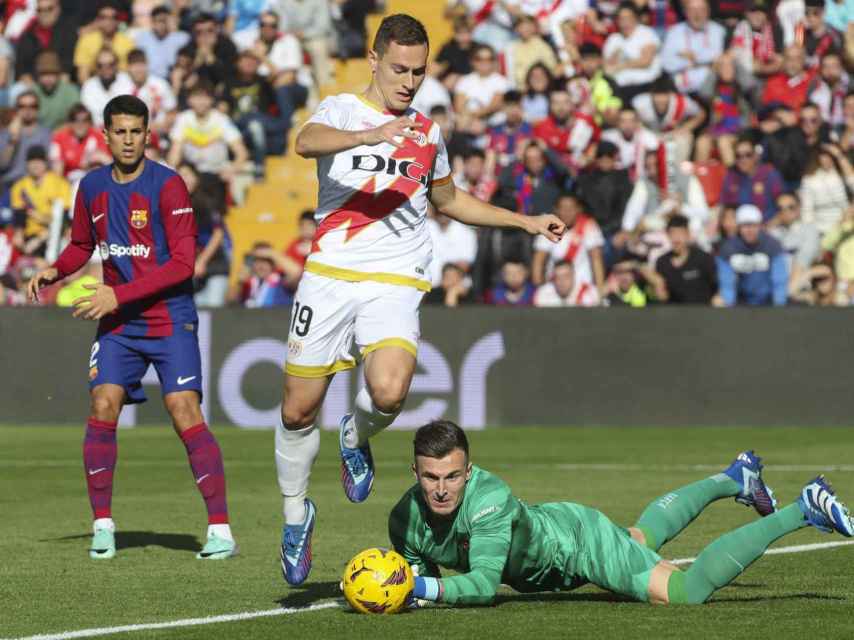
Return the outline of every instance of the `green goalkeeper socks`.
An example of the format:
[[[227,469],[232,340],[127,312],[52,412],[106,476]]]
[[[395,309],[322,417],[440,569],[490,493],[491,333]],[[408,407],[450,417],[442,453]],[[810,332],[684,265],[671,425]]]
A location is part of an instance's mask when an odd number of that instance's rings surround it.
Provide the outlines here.
[[[737,529],[718,538],[703,550],[689,569],[685,571],[677,571],[671,574],[668,583],[668,596],[670,603],[687,604],[702,604],[717,590],[731,582],[764,553],[768,546],[780,537],[807,526],[802,512],[797,504],[792,504],[777,512]]]
[[[673,538],[697,517],[710,502],[726,497],[736,496],[742,490],[739,484],[724,474],[717,475],[695,482],[658,498],[648,505],[634,526],[643,532],[648,547],[656,551]]]

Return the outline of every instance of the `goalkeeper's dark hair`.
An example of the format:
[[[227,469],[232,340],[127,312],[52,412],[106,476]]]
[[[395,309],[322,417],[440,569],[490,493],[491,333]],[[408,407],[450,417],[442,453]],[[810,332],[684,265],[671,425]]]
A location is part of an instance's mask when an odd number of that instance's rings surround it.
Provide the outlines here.
[[[372,47],[378,56],[382,58],[392,41],[404,46],[411,46],[423,44],[429,48],[429,39],[425,28],[420,21],[407,14],[394,14],[384,18],[381,23],[375,36]]]
[[[419,428],[416,432],[414,439],[414,455],[440,459],[445,457],[458,448],[463,450],[467,460],[469,456],[469,447],[466,435],[462,428],[450,420],[435,420]]]
[[[110,100],[105,107],[103,113],[103,122],[108,129],[112,124],[112,117],[118,115],[126,115],[142,117],[145,128],[148,128],[149,118],[149,110],[145,103],[141,99],[129,94],[125,94],[114,97]]]

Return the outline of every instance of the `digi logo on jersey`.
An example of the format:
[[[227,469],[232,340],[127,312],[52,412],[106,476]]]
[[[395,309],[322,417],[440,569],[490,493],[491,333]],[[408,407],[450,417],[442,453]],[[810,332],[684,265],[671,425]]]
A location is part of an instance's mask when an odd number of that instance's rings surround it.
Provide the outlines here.
[[[375,154],[368,155],[354,155],[352,158],[352,170],[360,170],[379,173],[384,172],[389,175],[398,175],[426,186],[429,172],[422,164],[413,160],[400,160],[393,158],[386,159],[379,155]]]
[[[99,250],[102,260],[106,260],[112,257],[140,257],[146,259],[149,257],[151,249],[149,246],[142,244],[136,244],[129,246],[125,246],[112,243],[101,242],[99,245]]]

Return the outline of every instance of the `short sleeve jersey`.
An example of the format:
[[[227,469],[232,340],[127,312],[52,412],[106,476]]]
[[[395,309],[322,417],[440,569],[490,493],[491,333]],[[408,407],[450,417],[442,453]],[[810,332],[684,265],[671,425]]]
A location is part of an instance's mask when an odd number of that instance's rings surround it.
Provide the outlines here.
[[[428,270],[432,255],[432,244],[426,222],[428,196],[430,188],[451,180],[448,156],[438,125],[413,109],[409,109],[403,114],[422,125],[417,139],[404,138],[402,149],[386,143],[370,146],[364,145],[317,158],[319,193],[315,216],[318,226],[306,265],[306,271],[349,281],[371,280],[429,290],[431,285]],[[398,117],[353,94],[340,94],[323,100],[309,121],[341,130],[354,131],[376,128]]]
[[[590,216],[579,214],[574,225],[563,236],[558,243],[553,243],[543,236],[538,236],[534,241],[534,250],[548,253],[547,271],[549,275],[555,263],[563,261],[571,262],[575,270],[575,279],[580,284],[594,285],[594,277],[589,252],[604,245],[604,238],[598,224]]]

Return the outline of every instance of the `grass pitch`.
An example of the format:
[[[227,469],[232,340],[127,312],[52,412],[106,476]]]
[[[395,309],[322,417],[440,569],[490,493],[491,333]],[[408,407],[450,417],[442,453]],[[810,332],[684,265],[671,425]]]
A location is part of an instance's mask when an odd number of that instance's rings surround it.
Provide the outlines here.
[[[351,505],[341,491],[335,434],[325,434],[309,492],[319,506],[312,575],[302,588],[289,588],[280,577],[278,547],[281,528],[280,501],[274,471],[272,433],[223,428],[215,429],[224,453],[232,524],[242,555],[226,562],[195,561],[205,530],[204,508],[193,481],[182,445],[168,427],[141,427],[121,432],[113,507],[119,552],[113,561],[91,561],[87,553],[91,525],[81,458],[82,427],[0,427],[0,505],[3,556],[0,565],[0,639],[308,605],[337,599],[339,574],[348,558],[365,547],[387,544],[386,513],[413,480],[410,473],[411,433],[388,432],[373,441],[378,467],[374,493],[365,504]],[[657,607],[629,602],[590,586],[571,593],[520,595],[503,590],[495,607],[460,609],[439,607],[391,617],[359,616],[338,607],[220,624],[120,634],[128,638],[277,638],[384,637],[513,638],[518,637],[751,638],[854,637],[854,545],[803,553],[764,557],[705,606]],[[764,475],[783,505],[794,498],[803,483],[825,469],[842,499],[854,504],[854,467],[850,466],[851,432],[845,429],[590,429],[523,428],[470,433],[474,462],[503,477],[528,502],[571,500],[600,508],[619,524],[630,525],[652,498],[724,467],[740,449],[755,447],[768,466]],[[692,557],[717,536],[754,518],[754,512],[726,499],[713,504],[681,536],[663,549],[664,558]],[[776,547],[843,540],[807,529],[780,540]]]

